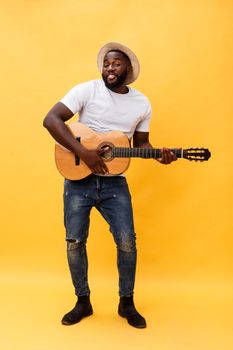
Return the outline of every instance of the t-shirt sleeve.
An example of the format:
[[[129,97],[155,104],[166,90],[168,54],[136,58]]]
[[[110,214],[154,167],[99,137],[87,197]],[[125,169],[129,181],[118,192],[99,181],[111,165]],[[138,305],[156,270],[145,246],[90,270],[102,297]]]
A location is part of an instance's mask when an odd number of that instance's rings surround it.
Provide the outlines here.
[[[92,93],[92,83],[90,82],[86,82],[77,85],[72,88],[60,101],[61,102],[71,110],[73,114],[80,113],[88,101]]]
[[[141,120],[137,125],[136,129],[134,130],[144,132],[149,132],[149,126],[151,118],[152,112],[152,110],[151,105],[149,101],[147,101],[147,106],[144,114]]]

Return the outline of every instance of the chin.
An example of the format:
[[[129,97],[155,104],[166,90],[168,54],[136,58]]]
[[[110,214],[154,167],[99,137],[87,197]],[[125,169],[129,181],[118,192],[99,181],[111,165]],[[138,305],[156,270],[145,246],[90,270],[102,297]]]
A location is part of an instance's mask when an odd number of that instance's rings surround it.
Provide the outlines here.
[[[121,84],[120,84],[116,81],[117,82],[112,82],[104,81],[105,84],[107,88],[117,88],[121,86]]]
[[[124,85],[121,81],[117,80],[113,82],[110,82],[105,79],[103,79],[105,84],[107,88],[112,89],[120,88],[123,84]]]

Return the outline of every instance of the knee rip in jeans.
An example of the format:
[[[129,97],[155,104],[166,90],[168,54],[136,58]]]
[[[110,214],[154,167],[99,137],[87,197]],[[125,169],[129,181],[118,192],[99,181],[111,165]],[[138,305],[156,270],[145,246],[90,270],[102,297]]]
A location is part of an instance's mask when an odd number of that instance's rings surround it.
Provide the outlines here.
[[[136,248],[135,239],[126,239],[128,240],[121,241],[118,245],[118,249],[124,252],[136,252]]]
[[[84,241],[80,241],[76,239],[66,239],[67,243],[67,248],[68,252],[70,250],[74,250],[82,247],[85,246],[85,242]]]

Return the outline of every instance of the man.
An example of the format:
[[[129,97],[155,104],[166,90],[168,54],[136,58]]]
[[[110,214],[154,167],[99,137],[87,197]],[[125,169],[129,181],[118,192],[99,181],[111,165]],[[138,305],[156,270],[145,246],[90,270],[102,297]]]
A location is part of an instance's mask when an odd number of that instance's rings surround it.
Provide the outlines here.
[[[65,124],[74,114],[79,113],[79,121],[85,124],[97,132],[102,132],[116,130],[124,132],[129,139],[133,138],[134,147],[150,148],[149,137],[149,123],[151,115],[151,108],[148,99],[142,94],[136,90],[127,86],[138,78],[140,67],[136,55],[127,47],[119,43],[112,42],[103,46],[99,52],[97,62],[102,76],[102,80],[95,80],[76,85],[51,109],[45,118],[44,124],[55,140],[81,158],[91,170],[92,174],[81,180],[75,181],[65,180],[64,191],[64,210],[66,233],[68,262],[73,283],[78,300],[74,308],[62,318],[62,324],[69,325],[77,323],[84,317],[91,315],[93,311],[90,301],[90,291],[88,283],[86,243],[89,226],[89,216],[92,206],[96,207],[108,223],[117,247],[117,263],[119,275],[119,292],[120,300],[118,308],[119,315],[126,318],[129,324],[137,328],[146,328],[146,321],[138,312],[135,307],[133,297],[137,254],[131,200],[125,176],[111,176],[108,172],[107,164],[103,161],[98,150],[91,150],[86,148],[73,137]],[[176,159],[175,154],[164,148],[162,152],[162,159],[157,159],[160,163],[169,164]]]

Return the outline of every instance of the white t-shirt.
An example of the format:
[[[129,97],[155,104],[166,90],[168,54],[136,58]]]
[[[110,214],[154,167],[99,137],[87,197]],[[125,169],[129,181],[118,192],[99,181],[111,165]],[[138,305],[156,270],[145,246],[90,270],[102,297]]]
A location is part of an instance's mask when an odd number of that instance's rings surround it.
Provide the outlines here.
[[[79,84],[73,87],[60,101],[70,109],[73,114],[79,113],[79,121],[97,132],[122,131],[127,135],[130,140],[135,131],[149,132],[149,124],[151,116],[151,106],[148,98],[138,91],[130,87],[128,93],[124,94],[115,93],[107,88],[102,80],[92,80],[87,82]]]

